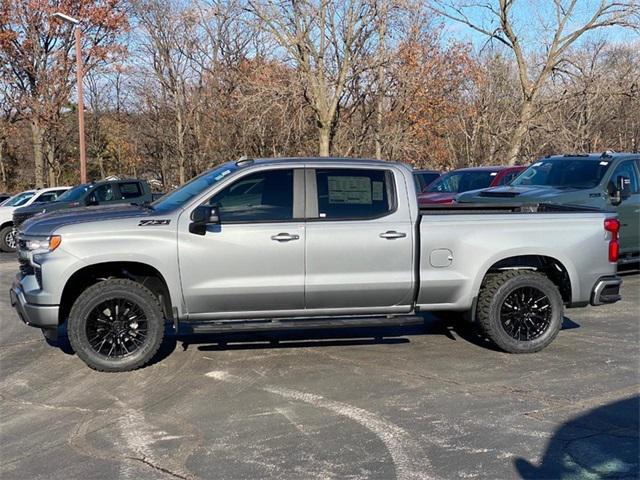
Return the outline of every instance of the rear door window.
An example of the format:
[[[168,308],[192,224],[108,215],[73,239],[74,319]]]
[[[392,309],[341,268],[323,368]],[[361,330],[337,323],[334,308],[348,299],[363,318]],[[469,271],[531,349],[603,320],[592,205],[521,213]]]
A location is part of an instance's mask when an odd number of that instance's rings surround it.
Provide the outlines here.
[[[393,174],[389,170],[363,169],[316,169],[316,176],[318,207],[318,215],[320,219],[333,220],[348,220],[369,219],[381,217],[391,212],[394,208],[395,200],[392,183]]]
[[[142,196],[143,194],[141,186],[138,182],[124,182],[119,184],[119,189],[121,197],[123,200],[135,198]]]

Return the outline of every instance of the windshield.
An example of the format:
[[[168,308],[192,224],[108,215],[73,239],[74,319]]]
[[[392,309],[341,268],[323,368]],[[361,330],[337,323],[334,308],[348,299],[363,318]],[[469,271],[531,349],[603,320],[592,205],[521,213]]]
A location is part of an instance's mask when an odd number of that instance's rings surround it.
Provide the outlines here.
[[[172,210],[179,207],[204,191],[239,168],[233,164],[227,163],[213,170],[207,171],[191,180],[181,187],[163,196],[152,204],[153,208],[160,210]]]
[[[90,184],[83,184],[70,189],[65,192],[56,199],[56,201],[69,202],[78,201],[82,199],[91,186]]]
[[[561,160],[545,160],[539,161],[533,164],[511,183],[512,186],[525,185],[546,186],[551,187],[584,189],[596,187],[600,182],[608,169],[611,162],[605,160],[601,161],[597,161],[584,159],[565,159]]]
[[[497,172],[493,172],[486,170],[481,170],[477,171],[456,171],[448,173],[442,176],[427,187],[426,191],[432,193],[459,193],[489,187],[491,183],[497,174]]]
[[[2,206],[7,206],[18,207],[24,205],[35,195],[36,191],[27,191],[16,195],[5,202]]]

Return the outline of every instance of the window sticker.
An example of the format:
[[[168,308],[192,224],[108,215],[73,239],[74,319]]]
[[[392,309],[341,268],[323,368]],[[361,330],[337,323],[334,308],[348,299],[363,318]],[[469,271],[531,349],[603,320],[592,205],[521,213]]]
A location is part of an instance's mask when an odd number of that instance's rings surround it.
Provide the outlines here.
[[[496,176],[497,174],[497,172],[492,172],[491,171],[490,176]]]
[[[371,179],[368,177],[342,176],[328,176],[328,195],[330,204],[372,204],[372,196]]]
[[[378,182],[374,181],[373,183],[372,181],[372,197],[373,201],[382,201],[384,198],[384,183],[382,182]]]
[[[606,166],[610,163],[606,161],[601,161],[599,164],[602,166]]]

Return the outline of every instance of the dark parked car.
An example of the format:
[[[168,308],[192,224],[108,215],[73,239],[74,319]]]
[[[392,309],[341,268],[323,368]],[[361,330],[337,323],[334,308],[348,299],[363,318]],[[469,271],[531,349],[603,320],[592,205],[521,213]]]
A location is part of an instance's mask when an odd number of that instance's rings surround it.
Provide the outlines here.
[[[446,204],[453,203],[455,196],[460,193],[499,185],[507,185],[519,175],[526,167],[522,166],[490,166],[486,167],[472,167],[455,170],[442,175],[442,176],[428,186],[426,190],[418,196],[419,205],[438,204]]]
[[[76,207],[132,203],[139,204],[152,201],[152,195],[149,186],[145,180],[129,179],[125,180],[113,180],[88,183],[79,185],[67,191],[56,200],[45,205],[35,204],[17,209],[13,212],[13,225],[17,228],[26,220],[38,214],[47,213]]]
[[[418,193],[424,192],[428,186],[440,177],[441,173],[437,171],[433,170],[414,170],[413,172],[416,185],[416,189]]]

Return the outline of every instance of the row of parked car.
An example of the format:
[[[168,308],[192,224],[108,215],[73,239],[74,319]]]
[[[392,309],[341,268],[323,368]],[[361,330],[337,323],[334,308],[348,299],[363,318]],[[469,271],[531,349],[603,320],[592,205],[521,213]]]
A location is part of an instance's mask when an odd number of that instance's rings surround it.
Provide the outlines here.
[[[152,201],[155,197],[146,181],[133,179],[124,180],[107,180],[83,184],[73,187],[66,186],[27,190],[5,199],[0,205],[0,252],[15,252],[17,248],[16,230],[26,220],[38,214],[78,207],[89,206],[133,203],[140,204]]]
[[[636,262],[640,257],[640,154],[630,154],[605,152],[601,154],[580,154],[549,156],[541,159],[528,166],[506,166],[462,168],[441,175],[433,171],[418,170],[414,172],[418,194],[419,205],[424,207],[436,204],[448,205],[476,203],[499,204],[547,203],[587,207],[608,211],[616,211],[621,223],[620,240],[621,262]]]
[[[602,154],[549,156],[541,159],[528,166],[490,166],[463,168],[442,174],[432,170],[414,170],[419,206],[450,205],[458,203],[491,203],[495,204],[548,203],[589,207],[617,212],[621,221],[621,252],[623,261],[637,261],[640,253],[640,154],[619,154],[606,152]],[[148,183],[142,180],[127,179],[101,181],[70,187],[57,187],[24,191],[0,203],[0,251],[13,252],[17,248],[15,232],[21,223],[36,214],[83,206],[106,205],[122,203],[143,203],[152,201],[157,195],[152,193]]]

